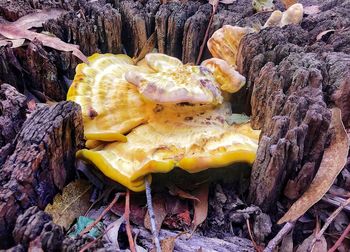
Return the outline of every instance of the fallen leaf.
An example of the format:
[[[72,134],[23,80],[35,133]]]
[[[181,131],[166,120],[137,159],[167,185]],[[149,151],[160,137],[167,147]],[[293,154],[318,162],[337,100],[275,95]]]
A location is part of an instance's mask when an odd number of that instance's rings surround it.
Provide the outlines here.
[[[162,240],[161,243],[161,247],[162,251],[164,251],[169,252],[174,251],[175,243],[177,237],[175,236],[171,236],[173,237],[168,237]]]
[[[320,41],[324,35],[328,34],[328,33],[336,31],[334,29],[330,29],[325,31],[324,31],[318,34],[316,38],[317,41]]]
[[[89,225],[94,222],[94,219],[87,217],[83,216],[79,216],[77,220],[77,222],[73,227],[69,233],[69,237],[73,238],[77,237],[80,233],[82,231]],[[98,222],[88,233],[88,235],[95,238],[99,237],[102,233],[103,229],[103,224],[102,222]]]
[[[327,252],[327,243],[325,237],[322,235],[320,239],[321,240],[316,241],[316,242],[311,251],[312,252]],[[315,237],[315,234],[313,234],[311,235],[303,241],[303,243],[297,248],[296,252],[304,252],[309,251],[309,247],[310,247],[312,242]]]
[[[135,194],[130,200],[130,217],[129,217],[131,222],[139,226],[140,226],[144,225],[144,221],[147,209],[145,206],[146,205],[146,201],[143,195],[141,195]],[[125,204],[124,202],[119,204],[114,204],[111,210],[115,215],[121,216],[124,214],[125,210]]]
[[[118,249],[119,249],[119,245],[118,238],[119,230],[121,226],[124,223],[125,219],[123,214],[121,217],[112,223],[107,226],[106,231],[103,238],[110,244],[114,246]]]
[[[227,117],[226,121],[229,125],[238,124],[242,124],[247,123],[250,119],[250,117],[244,114],[233,114],[228,117]]]
[[[170,184],[166,187],[168,187],[170,195],[175,196],[179,196],[180,198],[193,200],[198,201],[199,201],[199,199],[189,193],[186,192],[179,188],[175,185],[174,184]]]
[[[56,195],[53,201],[53,204],[49,204],[45,209],[45,212],[51,214],[53,218],[53,222],[64,227],[64,228],[68,229],[74,220],[76,218],[84,214],[88,209],[90,205],[89,201],[91,189],[91,185],[86,181],[82,180],[77,180],[67,185],[63,190],[62,194]]]
[[[158,233],[164,220],[167,214],[166,210],[165,203],[162,197],[158,194],[159,195],[155,195],[153,199],[153,205],[155,217],[156,229]],[[147,210],[144,221],[144,225],[148,230],[152,230],[151,226],[150,217],[150,216]]]
[[[329,147],[325,149],[319,169],[311,184],[307,190],[291,207],[288,211],[277,223],[281,224],[285,222],[291,222],[296,220],[301,216],[310,208],[322,198],[332,185],[337,176],[346,164],[349,150],[349,139],[341,118],[341,110],[338,108],[332,108],[332,117],[330,129],[333,134]]]
[[[304,14],[310,15],[317,14],[321,12],[321,10],[320,10],[318,5],[310,5],[312,6],[308,6],[304,7]]]
[[[77,57],[81,60],[86,63],[88,62],[86,57],[79,49],[77,45],[70,44],[63,41],[56,37],[49,36],[45,34],[31,31],[27,28],[39,26],[44,22],[51,18],[56,17],[60,14],[60,10],[51,10],[51,12],[44,12],[25,15],[22,19],[15,22],[8,22],[0,26],[0,34],[8,39],[13,40],[26,39],[32,41],[37,40],[41,42],[45,46],[58,50],[67,52],[71,52]]]
[[[4,38],[6,39],[1,39],[0,42],[0,47],[5,46],[10,46],[12,48],[16,48],[20,47],[25,43],[25,39],[17,39],[11,40]]]
[[[293,252],[293,228],[283,239],[281,243],[281,248],[283,248],[283,252]]]
[[[34,99],[31,99],[31,100],[27,102],[27,106],[29,111],[31,112],[35,110],[36,108],[36,103]]]
[[[167,237],[162,240],[161,240],[160,244],[161,246],[161,250],[165,252],[170,252],[174,251],[175,246],[175,242],[178,237],[185,233],[186,232],[182,232],[175,236],[173,236]],[[156,252],[156,249],[154,248],[149,252]]]
[[[197,189],[193,194],[201,201],[194,201],[194,214],[193,223],[194,229],[195,231],[196,227],[205,221],[207,217],[208,211],[208,201],[209,185],[206,183],[201,185],[199,189]]]
[[[298,0],[281,0],[282,4],[284,5],[285,9],[287,9],[294,4],[298,3]]]
[[[14,26],[27,30],[34,27],[39,28],[37,27],[42,27],[42,24],[51,19],[55,19],[59,17],[59,16],[67,11],[63,9],[56,8],[52,8],[50,9],[42,10],[38,10],[35,12],[26,15],[22,17],[11,23]]]

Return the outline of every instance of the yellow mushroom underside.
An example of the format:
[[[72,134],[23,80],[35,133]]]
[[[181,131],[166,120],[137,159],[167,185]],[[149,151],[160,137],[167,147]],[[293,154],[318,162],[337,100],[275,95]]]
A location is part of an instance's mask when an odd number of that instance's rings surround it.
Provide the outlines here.
[[[193,104],[187,103],[167,104],[156,104],[149,100],[140,93],[136,85],[127,82],[124,77],[127,71],[139,71],[139,73],[150,73],[156,70],[151,66],[163,67],[157,65],[156,58],[151,55],[152,63],[149,67],[133,65],[131,59],[124,55],[93,55],[89,59],[90,65],[81,64],[77,69],[77,74],[68,94],[68,99],[80,103],[83,113],[85,137],[88,141],[90,147],[96,148],[81,150],[77,153],[77,157],[94,164],[98,168],[107,176],[134,191],[142,191],[145,187],[144,180],[146,175],[153,173],[165,173],[177,166],[191,173],[197,172],[210,168],[222,167],[238,162],[254,163],[260,131],[252,130],[249,124],[229,125],[226,119],[232,114],[229,105],[225,103],[219,105],[213,104]],[[95,116],[91,117],[90,107],[96,111]],[[164,58],[163,54],[159,64],[164,64]]]

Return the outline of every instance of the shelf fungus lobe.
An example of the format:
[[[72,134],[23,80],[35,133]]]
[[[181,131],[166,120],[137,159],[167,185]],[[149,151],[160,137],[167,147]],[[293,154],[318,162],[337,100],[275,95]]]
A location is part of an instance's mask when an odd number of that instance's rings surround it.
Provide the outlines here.
[[[221,93],[222,84],[218,83],[215,71],[221,71],[220,75],[228,74],[213,62],[210,67],[184,65],[176,59],[162,54],[148,54],[145,59],[147,65],[135,66],[127,56],[121,55],[95,55],[90,58],[90,65],[81,64],[78,68],[77,75],[67,97],[79,103],[85,115],[84,126],[86,131],[90,132],[94,130],[102,135],[110,131],[125,137],[127,139],[108,139],[108,133],[103,137],[92,137],[85,133],[90,149],[81,150],[77,153],[78,157],[93,164],[107,176],[134,191],[142,191],[145,187],[145,176],[151,173],[167,173],[175,167],[179,167],[191,173],[197,172],[210,168],[222,167],[239,162],[254,163],[260,131],[252,130],[249,123],[241,124],[228,124],[229,119],[232,114],[230,104],[224,102]],[[157,97],[143,91],[149,84],[153,84],[157,93]],[[187,95],[181,96],[179,100],[170,93],[184,88]],[[92,103],[99,114],[93,118],[89,117],[88,110]],[[197,100],[197,94],[207,95],[209,99],[202,103]],[[106,118],[100,115],[110,115],[112,122],[102,124]],[[212,87],[201,83],[204,78]],[[224,76],[225,81],[233,76]],[[127,101],[122,101],[127,97]]]

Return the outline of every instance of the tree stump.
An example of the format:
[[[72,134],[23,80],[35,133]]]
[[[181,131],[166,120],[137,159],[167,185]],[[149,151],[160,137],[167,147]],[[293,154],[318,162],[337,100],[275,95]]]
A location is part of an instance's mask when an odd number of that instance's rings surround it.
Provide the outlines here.
[[[329,137],[330,106],[338,106],[342,111],[344,125],[350,128],[350,16],[350,5],[348,0],[310,1],[319,6],[320,13],[306,14],[300,26],[291,25],[264,29],[244,37],[239,46],[238,69],[247,79],[247,86],[234,96],[232,105],[235,112],[244,112],[251,115],[253,126],[262,131],[257,157],[252,170],[250,185],[250,201],[270,212],[282,196],[292,201],[303,193],[316,173]],[[39,108],[26,120],[27,100],[34,99],[42,102],[64,100],[79,61],[72,54],[47,48],[38,41],[33,41],[27,46],[15,49],[7,47],[0,48],[0,83],[8,83],[13,87],[2,84],[0,94],[0,155],[0,240],[8,242],[1,247],[12,243],[11,232],[18,215],[33,205],[43,208],[72,176],[74,169],[74,153],[81,146],[82,130],[79,108],[71,103],[63,102],[50,107],[44,106]],[[51,20],[43,25],[43,31],[48,31],[66,42],[77,44],[85,54],[100,53],[119,53],[126,52],[131,56],[137,55],[151,35],[156,33],[158,51],[180,58],[185,63],[193,63],[197,60],[200,47],[203,41],[213,7],[204,1],[171,2],[163,3],[158,0],[104,0],[92,1],[84,0],[62,1],[50,0],[46,1],[28,0],[10,1],[0,0],[0,14],[3,20],[14,21],[36,9],[51,8],[64,8],[67,12],[55,20]],[[250,0],[238,0],[230,4],[220,4],[209,29],[209,36],[224,24],[257,27],[269,18],[270,12],[255,13]],[[202,59],[210,57],[209,51],[205,50]],[[309,1],[301,0],[306,8]],[[277,6],[282,6],[279,0]]]
[[[42,209],[53,200],[54,196],[69,182],[74,178],[75,168],[75,152],[82,147],[83,132],[81,115],[79,106],[70,102],[61,102],[50,107],[45,105],[39,108],[32,113],[23,124],[22,128],[15,138],[13,150],[9,153],[0,170],[0,248],[4,248],[12,243],[11,233],[18,215],[22,213],[28,208],[32,206],[37,206]]]
[[[241,42],[238,57],[238,70],[247,77],[248,84],[246,96],[251,103],[252,125],[258,129],[262,129],[262,135],[259,145],[257,158],[253,166],[250,190],[250,199],[252,203],[260,206],[266,211],[271,210],[282,193],[291,200],[297,199],[307,188],[316,173],[327,142],[330,114],[329,107],[334,105],[339,107],[342,111],[344,125],[349,128],[349,100],[345,101],[348,96],[345,90],[349,88],[350,79],[349,48],[350,37],[344,35],[349,33],[350,17],[344,18],[344,13],[350,11],[350,6],[344,2],[329,1],[320,6],[321,12],[305,18],[300,26],[288,26],[281,28],[267,28],[255,34],[248,34]],[[339,30],[317,40],[318,33],[332,29]]]

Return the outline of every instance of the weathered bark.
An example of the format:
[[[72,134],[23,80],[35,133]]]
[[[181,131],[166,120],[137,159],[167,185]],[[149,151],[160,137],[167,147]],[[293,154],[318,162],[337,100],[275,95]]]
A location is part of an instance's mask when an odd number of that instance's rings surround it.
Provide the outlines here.
[[[343,13],[350,11],[350,4],[332,1],[336,5],[329,5],[330,0],[320,8],[325,11],[305,18],[302,24],[303,29],[297,26],[289,26],[282,28],[271,28],[265,29],[255,34],[249,34],[241,41],[238,58],[238,70],[247,77],[246,99],[250,101],[253,127],[262,129],[262,136],[260,142],[256,161],[254,164],[251,178],[250,195],[251,202],[260,206],[266,211],[274,207],[281,193],[293,200],[299,197],[306,189],[316,172],[326,144],[330,119],[330,113],[327,107],[335,105],[341,108],[345,125],[349,126],[349,100],[347,100],[350,80],[350,73],[348,49],[349,37],[345,38],[338,33],[347,34],[347,30],[340,30],[323,37],[320,41],[316,41],[317,35],[322,31],[337,28],[345,28],[350,26],[350,18]],[[331,10],[326,11],[324,6],[334,6]],[[250,112],[249,106],[245,109]]]
[[[227,237],[223,239],[211,238],[200,236],[196,234],[191,236],[191,239],[187,239],[185,234],[176,239],[174,251],[177,252],[188,252],[200,250],[201,248],[205,248],[206,250],[211,251],[229,252],[232,251],[243,252],[255,251],[252,243],[250,240],[237,237]],[[152,236],[148,230],[142,229],[138,229],[138,236],[141,244],[148,248],[153,248],[152,240]],[[178,234],[167,230],[160,230],[160,238],[163,239],[167,237],[174,237]]]
[[[25,211],[23,214],[18,217],[13,232],[13,236],[16,243],[21,245],[26,248],[37,241],[40,243],[40,248],[46,251],[62,251],[62,243],[64,239],[64,232],[63,228],[53,223],[52,218],[49,214],[41,210],[38,207],[34,206]]]
[[[52,200],[56,193],[64,187],[74,177],[75,167],[75,152],[82,147],[83,132],[82,125],[82,120],[79,106],[70,102],[61,102],[51,107],[45,106],[39,108],[24,122],[23,126],[16,139],[14,151],[7,158],[0,171],[0,237],[1,243],[0,248],[6,247],[12,243],[11,233],[18,215],[31,206],[37,206],[42,209]]]
[[[26,112],[27,106],[26,101],[26,97],[18,92],[15,88],[7,84],[2,84],[0,87],[0,167],[5,161],[7,156],[13,151],[14,145],[14,140],[17,134],[21,130],[22,125],[26,118]]]
[[[80,45],[80,49],[85,55],[90,55],[97,52],[104,53],[108,52],[111,53],[121,53],[121,14],[109,4],[103,6],[97,3],[95,4],[89,4],[81,5],[79,13],[74,10],[72,10],[53,21],[49,21],[44,24],[44,29],[54,34],[61,39],[69,43]],[[84,16],[82,18],[78,16]]]
[[[200,46],[202,45],[204,37],[206,32],[206,28],[209,22],[210,16],[212,11],[212,7],[210,4],[206,4],[199,7],[198,11],[186,21],[184,29],[182,60],[185,63],[195,63],[199,54]]]
[[[23,123],[26,118],[26,107],[27,109],[26,101],[26,97],[18,92],[15,88],[7,84],[2,84],[0,87],[0,148],[7,144],[7,143],[12,142],[15,138],[21,127]]]

